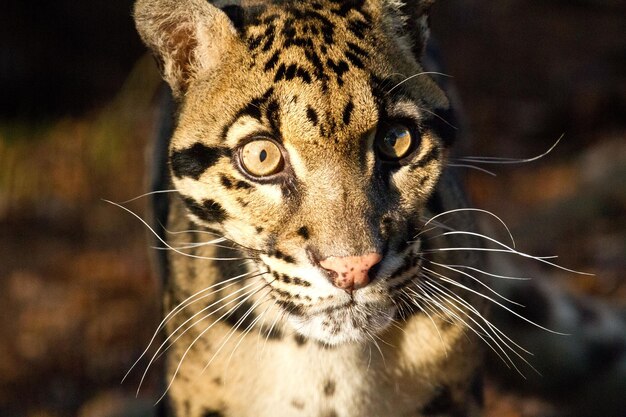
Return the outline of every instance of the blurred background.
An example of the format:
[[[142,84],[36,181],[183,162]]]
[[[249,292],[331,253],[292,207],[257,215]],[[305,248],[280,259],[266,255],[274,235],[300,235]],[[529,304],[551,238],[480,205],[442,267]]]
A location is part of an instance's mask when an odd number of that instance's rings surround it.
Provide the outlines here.
[[[134,395],[141,372],[135,371],[123,385],[121,379],[147,343],[159,320],[158,283],[150,271],[147,232],[138,220],[102,199],[122,202],[147,192],[145,169],[155,119],[160,81],[154,65],[137,38],[130,15],[131,0],[58,0],[54,2],[5,2],[0,18],[0,334],[0,417],[104,417],[149,415],[157,389],[158,372],[151,372],[137,400]],[[551,154],[532,164],[491,167],[496,177],[473,170],[466,172],[474,205],[497,213],[510,225],[521,249],[535,255],[558,255],[560,264],[597,274],[594,278],[545,269],[540,276],[574,293],[597,297],[618,310],[626,308],[626,4],[620,0],[461,0],[437,3],[432,14],[433,29],[462,102],[469,134],[458,153],[465,156],[531,157],[545,152],[563,133],[565,137]],[[548,395],[514,392],[492,380],[488,385],[488,417],[554,416],[560,404]],[[145,218],[145,199],[127,205]]]

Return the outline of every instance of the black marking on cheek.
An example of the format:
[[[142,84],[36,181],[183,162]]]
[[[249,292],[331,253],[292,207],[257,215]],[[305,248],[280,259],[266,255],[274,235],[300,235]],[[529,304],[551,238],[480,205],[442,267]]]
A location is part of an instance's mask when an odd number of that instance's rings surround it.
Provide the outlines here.
[[[232,311],[232,312],[221,320],[233,327],[238,327],[236,328],[240,331],[253,327],[252,326],[255,321],[256,315],[250,311],[253,307],[252,303],[245,301],[240,305]]]
[[[350,99],[346,105],[343,112],[343,121],[345,125],[349,125],[354,107],[354,103],[352,99]]]
[[[246,190],[252,189],[254,187],[250,183],[240,180],[235,184],[235,188],[241,190],[245,189]]]
[[[283,336],[282,332],[274,327],[266,328],[267,327],[262,327],[260,333],[261,333],[261,337],[263,337],[269,340],[280,340],[284,337]]]
[[[221,176],[220,174],[220,181],[223,186],[227,189],[232,189],[233,185],[232,180],[228,177],[226,175],[222,174]]]
[[[295,277],[292,281],[295,285],[306,287],[310,287],[311,285],[311,283],[307,281],[300,278]]]
[[[276,304],[283,308],[285,310],[290,314],[297,316],[301,316],[304,315],[304,310],[303,305],[300,305],[295,303],[291,301],[281,300],[276,300]]]
[[[205,200],[202,204],[198,204],[194,199],[185,196],[183,199],[190,212],[197,217],[205,221],[213,223],[223,223],[228,217],[227,213],[220,204],[211,199]]]
[[[260,226],[257,226],[255,229],[258,234],[262,233],[264,230],[264,228]]]
[[[303,238],[303,239],[308,240],[310,237],[310,232],[307,226],[302,226],[297,230],[297,234]]]
[[[310,122],[316,127],[319,121],[317,113],[312,107],[308,106],[307,109],[307,117]]]
[[[239,197],[239,198],[236,199],[236,200],[241,206],[245,208],[246,207],[249,205],[249,202],[246,201]]]
[[[196,143],[190,147],[180,150],[175,150],[171,153],[170,162],[173,174],[178,178],[186,177],[190,177],[197,180],[206,170],[215,165],[222,156],[229,156],[230,152],[227,148],[217,147],[210,147],[200,143]]]
[[[276,258],[282,260],[287,263],[294,264],[295,262],[295,260],[292,256],[285,254],[279,250],[276,250],[272,255]]]

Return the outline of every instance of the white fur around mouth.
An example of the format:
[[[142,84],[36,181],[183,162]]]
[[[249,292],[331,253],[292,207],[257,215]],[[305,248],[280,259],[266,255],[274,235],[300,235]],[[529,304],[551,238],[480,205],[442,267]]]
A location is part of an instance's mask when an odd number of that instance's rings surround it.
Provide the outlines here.
[[[289,320],[298,333],[304,336],[332,346],[347,343],[357,343],[371,340],[374,336],[387,328],[392,322],[396,311],[395,307],[387,305],[351,305],[337,308],[320,313],[302,316],[290,316]]]

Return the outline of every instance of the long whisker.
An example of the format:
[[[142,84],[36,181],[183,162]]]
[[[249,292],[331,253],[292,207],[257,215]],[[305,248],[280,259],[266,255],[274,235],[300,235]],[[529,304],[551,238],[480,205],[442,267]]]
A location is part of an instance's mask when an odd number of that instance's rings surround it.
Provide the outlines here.
[[[204,367],[201,373],[204,373],[227,343],[245,321],[250,314],[259,306],[268,301],[266,297],[271,291],[271,290],[254,303],[248,310],[236,323],[218,349]],[[267,308],[262,314],[258,316],[244,329],[231,353],[227,362],[224,369],[228,370],[233,357],[236,351],[247,335],[264,315],[267,310]]]
[[[225,313],[219,318],[212,323],[199,334],[191,343],[187,348],[183,354],[174,372],[172,377],[163,393],[156,402],[155,405],[159,403],[167,394],[180,370],[181,367],[184,360],[191,349],[199,339],[211,329],[214,325],[218,323],[226,316],[248,300],[250,298],[256,294],[261,289],[265,288],[265,284],[263,284],[241,301],[235,306]]]
[[[443,292],[448,292],[450,297],[452,297],[483,321],[485,324],[493,333],[498,339],[502,343],[512,352],[521,359],[531,368],[536,372],[539,373],[521,354],[514,349],[505,341],[499,336],[501,336],[520,350],[525,353],[532,356],[532,353],[518,344],[509,337],[496,326],[494,325],[488,320],[472,305],[461,297],[442,285],[426,275],[424,276],[430,284],[436,286]]]
[[[519,352],[511,347],[508,342],[503,339],[500,334],[504,335],[505,338],[510,341],[517,347],[524,352],[529,354],[531,353],[522,348],[489,322],[483,315],[470,304],[462,298],[424,275],[425,281],[422,281],[432,289],[448,299],[449,304],[475,324],[478,328],[482,330],[484,337],[471,326],[468,327],[485,342],[489,344],[485,338],[486,337],[493,342],[500,352],[506,357],[507,361],[496,351],[490,346],[505,364],[509,367],[509,363],[523,378],[526,378],[513,360],[503,347],[505,347],[532,369],[536,372],[537,371]],[[458,303],[481,319],[487,328],[484,327],[462,308],[461,308],[454,303]]]
[[[456,268],[467,269],[489,276],[497,278],[505,279],[510,280],[515,280],[526,281],[533,279],[529,277],[519,277],[503,275],[496,274],[485,271],[471,266],[463,265],[447,264],[447,266]]]
[[[189,322],[199,315],[208,310],[217,304],[222,303],[225,299],[229,298],[242,291],[256,284],[258,285],[258,282],[253,282],[205,307],[187,319],[173,331],[168,336],[159,346],[146,367],[139,384],[137,391],[137,395],[138,395],[144,380],[153,362],[159,358],[185,334],[189,330],[197,324],[221,310],[230,304],[249,294],[249,292],[245,292],[232,300],[229,301],[222,306],[209,313],[208,313],[185,329],[185,330],[173,339],[174,335]],[[229,285],[234,285],[235,283]]]
[[[152,336],[152,337],[147,346],[138,358],[126,373],[121,382],[123,383],[128,376],[141,359],[144,357],[154,342],[159,333],[165,326],[175,315],[187,306],[198,301],[223,289],[236,284],[237,281],[251,274],[258,272],[258,271],[251,271],[214,284],[195,293],[188,297],[170,311],[160,323]],[[204,296],[194,300],[194,297],[198,296],[216,287],[222,287],[209,293]]]
[[[469,278],[475,282],[476,282],[498,297],[510,303],[521,307],[525,307],[525,306],[506,297],[502,295],[474,276],[468,273],[450,266],[441,263],[435,262],[426,258],[422,258],[426,261],[434,265],[436,265],[449,270],[457,273]]]
[[[475,157],[473,156],[458,158],[459,161],[463,161],[472,163],[491,164],[497,164],[501,165],[510,164],[521,164],[533,162],[538,160],[546,156],[552,152],[563,138],[564,138],[565,134],[562,134],[550,148],[546,151],[541,154],[534,157],[528,158],[517,159],[513,158],[489,157]]]
[[[132,215],[140,221],[160,242],[173,251],[184,256],[192,258],[208,260],[221,261],[230,261],[235,260],[252,259],[250,258],[243,257],[231,258],[222,258],[204,257],[186,253],[176,249],[171,246],[163,239],[159,235],[145,220],[131,210],[121,205],[106,199],[102,201],[112,204],[126,211]]]
[[[457,168],[467,168],[475,170],[489,175],[495,177],[497,176],[497,174],[484,168],[469,164],[465,163],[448,163],[447,166]]]
[[[120,204],[126,204],[151,195],[169,193],[178,193],[179,191],[175,189],[170,189],[172,190],[159,190],[146,193],[143,194],[133,198],[119,203]]]
[[[505,229],[511,241],[514,248],[516,247],[515,241],[511,232],[509,228],[506,224],[500,217],[493,213],[487,210],[476,208],[460,208],[446,211],[438,214],[430,218],[422,227],[423,230],[427,225],[431,223],[436,219],[440,217],[459,212],[476,212],[486,214],[496,219]],[[423,233],[422,231],[415,236],[415,239]]]
[[[398,83],[393,87],[386,92],[389,94],[398,87],[416,77],[424,75],[437,75],[452,78],[450,75],[438,72],[429,71],[426,71],[415,74],[414,74],[406,78]]]
[[[540,262],[565,271],[581,275],[592,276],[595,274],[578,271],[564,267],[547,260],[553,257],[540,257],[527,254],[519,251],[502,243],[497,240],[482,234],[474,232],[460,231],[454,231],[452,232],[445,232],[440,236],[455,235],[466,235],[478,237],[488,240],[502,247],[504,249],[484,248],[440,248],[429,250],[427,251],[438,251],[461,250],[489,251],[492,252],[501,252],[514,254],[523,257],[536,260]]]
[[[474,294],[479,296],[495,304],[504,309],[510,313],[532,325],[547,332],[563,336],[567,336],[567,334],[555,331],[547,328],[525,317],[506,306],[494,299],[473,289],[468,287],[430,269],[423,267],[423,271],[424,270],[432,274],[437,277],[443,281],[463,289]]]

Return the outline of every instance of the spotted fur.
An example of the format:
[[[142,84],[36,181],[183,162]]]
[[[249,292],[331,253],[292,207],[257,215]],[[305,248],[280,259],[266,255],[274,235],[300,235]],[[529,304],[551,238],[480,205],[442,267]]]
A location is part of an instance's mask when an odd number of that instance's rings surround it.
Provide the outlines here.
[[[457,180],[444,168],[453,138],[450,101],[420,63],[428,34],[427,13],[432,1],[350,0],[207,2],[203,0],[138,0],[134,15],[141,37],[155,55],[178,106],[176,125],[170,141],[168,166],[177,196],[170,199],[167,230],[179,232],[166,238],[174,250],[167,258],[166,302],[167,322],[167,402],[173,416],[474,416],[479,408],[472,388],[478,374],[482,347],[473,317],[486,313],[479,284],[460,272],[446,270],[446,265],[481,266],[481,256],[471,253],[437,251],[439,247],[480,246],[471,235],[442,236],[446,230],[474,230],[471,215],[466,211],[446,220],[445,227],[427,220],[465,205]],[[361,255],[374,252],[382,254],[384,259],[370,272],[371,284],[352,292],[337,288],[319,262],[324,258]],[[282,150],[284,170],[264,178],[253,177],[241,165],[241,148],[258,137],[269,138]],[[397,122],[407,127],[414,139],[408,154],[398,161],[387,161],[375,152],[375,141]]]

